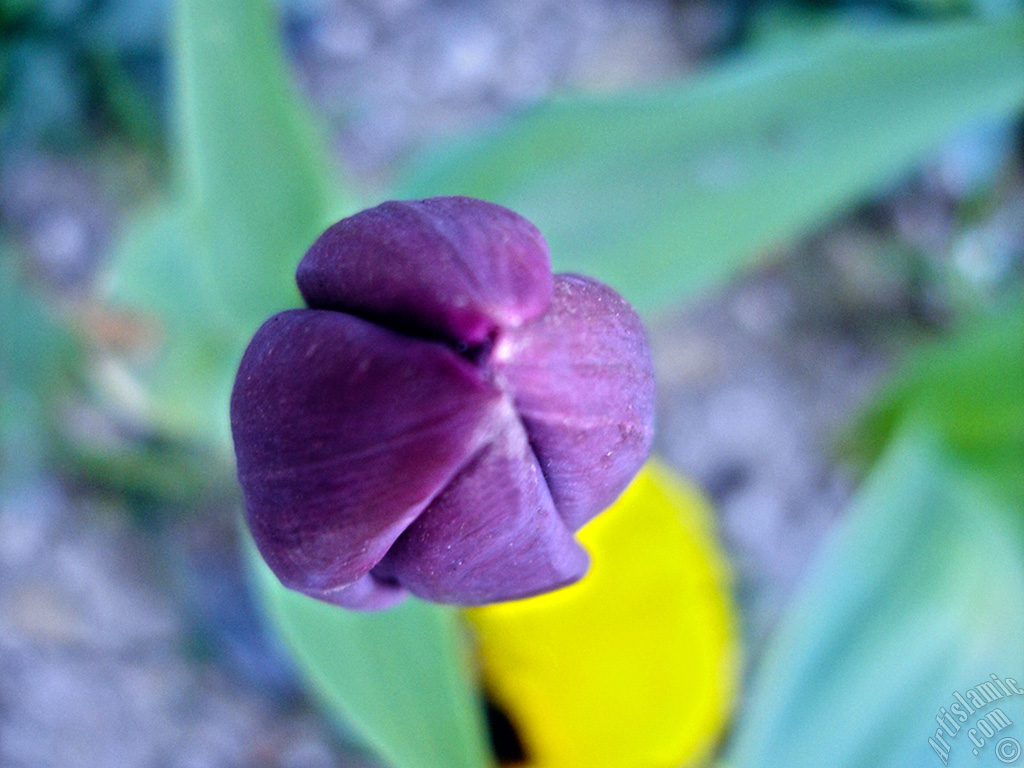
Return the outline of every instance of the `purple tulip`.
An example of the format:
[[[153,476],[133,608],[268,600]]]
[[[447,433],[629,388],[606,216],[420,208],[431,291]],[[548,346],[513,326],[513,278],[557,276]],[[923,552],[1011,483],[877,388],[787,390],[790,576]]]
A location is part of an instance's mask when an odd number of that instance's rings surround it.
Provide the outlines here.
[[[644,330],[634,310],[614,291],[588,277],[551,273],[547,246],[534,225],[503,207],[470,198],[448,197],[409,202],[388,202],[334,224],[315,242],[297,268],[297,283],[309,308],[284,312],[269,319],[256,333],[241,362],[232,397],[231,421],[248,523],[263,558],[285,586],[348,608],[382,609],[411,592],[434,602],[474,605],[532,596],[579,580],[588,569],[588,557],[572,534],[615,500],[644,462],[652,439],[654,378]]]

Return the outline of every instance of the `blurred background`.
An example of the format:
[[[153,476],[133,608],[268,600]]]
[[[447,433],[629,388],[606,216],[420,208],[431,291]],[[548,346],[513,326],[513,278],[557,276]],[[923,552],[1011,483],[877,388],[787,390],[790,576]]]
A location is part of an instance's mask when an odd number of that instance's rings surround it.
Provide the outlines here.
[[[237,552],[236,489],[205,449],[163,435],[133,413],[134,384],[93,351],[158,346],[162,329],[108,310],[100,300],[112,254],[134,222],[182,181],[175,165],[170,0],[0,0],[0,259],[6,282],[0,296],[0,767],[155,768],[377,766],[313,706],[278,639],[264,630]],[[723,542],[733,564],[748,661],[754,663],[816,552],[857,486],[860,468],[836,454],[839,433],[922,339],[940,336],[974,299],[1010,293],[1024,274],[1024,132],[1020,118],[1000,114],[967,122],[890,173],[888,181],[781,242],[766,242],[761,265],[648,319],[659,379],[658,454],[702,487],[714,504]],[[334,166],[354,196],[370,199],[394,183],[404,165],[459,135],[493,129],[544,100],[615,93],[699,79],[748,56],[789,55],[798,41],[837,30],[1001,20],[1022,12],[1015,0],[931,0],[822,2],[667,0],[278,0],[279,33],[294,84],[320,129]],[[705,168],[712,177],[735,172],[721,155]],[[117,389],[120,407],[112,409],[96,388]]]

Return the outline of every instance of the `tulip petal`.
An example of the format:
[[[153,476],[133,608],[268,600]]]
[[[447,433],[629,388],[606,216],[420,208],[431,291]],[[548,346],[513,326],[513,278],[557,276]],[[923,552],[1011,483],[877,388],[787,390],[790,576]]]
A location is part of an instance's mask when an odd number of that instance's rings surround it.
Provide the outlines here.
[[[575,531],[615,500],[647,458],[653,435],[654,376],[645,333],[636,312],[613,290],[589,278],[573,275],[556,275],[551,306],[541,319],[503,335],[492,353],[493,365],[507,380],[556,505],[567,525]]]
[[[400,602],[408,595],[408,591],[396,584],[376,577],[371,572],[363,575],[354,582],[339,589],[327,590],[307,589],[302,591],[309,596],[342,607],[355,610],[376,611],[387,609]]]
[[[552,282],[548,249],[538,230],[525,219],[502,206],[462,197],[443,197],[417,201],[390,201],[333,224],[312,246],[296,270],[299,289],[310,307],[348,312],[402,330],[428,331],[469,346],[485,343],[499,328],[515,327],[542,314],[551,299]]]
[[[580,579],[587,570],[589,559],[558,515],[523,430],[510,404],[496,439],[488,443],[420,517],[401,535],[375,573],[390,575],[416,595],[437,602],[472,605],[516,599],[554,590]]]
[[[493,413],[503,396],[470,364],[442,344],[405,337],[339,312],[296,310],[273,316],[257,332],[242,360],[231,402],[232,427],[249,525],[261,554],[284,585],[321,597],[354,583],[376,564],[399,535],[475,454],[492,431]],[[363,583],[356,592],[374,585]]]
[[[650,461],[618,501],[578,534],[593,558],[591,570],[579,583],[553,593],[521,601],[472,609],[465,614],[474,629],[486,684],[493,699],[510,720],[523,744],[528,768],[641,768],[704,765],[721,737],[735,704],[740,674],[739,624],[729,587],[728,562],[715,537],[713,512],[697,490],[680,482],[670,470]]]

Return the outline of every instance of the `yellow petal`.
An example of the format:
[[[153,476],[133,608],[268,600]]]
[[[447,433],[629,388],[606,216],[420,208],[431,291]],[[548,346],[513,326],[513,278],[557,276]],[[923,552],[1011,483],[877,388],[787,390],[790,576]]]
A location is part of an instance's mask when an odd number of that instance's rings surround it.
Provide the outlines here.
[[[716,540],[710,507],[700,494],[663,466],[650,461],[614,506],[586,526],[578,536],[593,558],[590,573],[576,585],[540,597],[468,610],[466,614],[475,632],[486,684],[494,699],[516,726],[532,768],[673,768],[697,764],[711,754],[729,717],[736,694],[740,664],[736,612],[730,595],[727,562]]]

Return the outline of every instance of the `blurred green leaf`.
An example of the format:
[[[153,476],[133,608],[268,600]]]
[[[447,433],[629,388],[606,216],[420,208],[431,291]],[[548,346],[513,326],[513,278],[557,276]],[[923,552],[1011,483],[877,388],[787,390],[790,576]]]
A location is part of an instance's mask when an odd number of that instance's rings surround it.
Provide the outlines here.
[[[176,17],[176,114],[180,136],[178,167],[183,173],[182,185],[195,208],[199,250],[193,268],[216,305],[209,311],[228,317],[251,333],[272,313],[298,304],[294,273],[299,258],[317,235],[345,210],[331,179],[331,164],[308,115],[292,90],[278,40],[272,6],[263,0],[180,0]]]
[[[754,682],[746,711],[737,725],[730,768],[890,768],[940,764],[927,739],[934,736],[941,707],[949,708],[954,694],[988,681],[990,673],[1022,679],[1024,624],[1024,549],[1020,519],[973,480],[966,468],[942,455],[940,439],[924,428],[903,430],[853,502],[847,517],[819,555],[791,609],[778,628]],[[976,757],[966,731],[986,710],[971,718],[951,744],[950,765],[995,766],[994,740]],[[1024,696],[995,703],[1017,724],[1024,715]]]
[[[14,255],[0,248],[0,486],[42,470],[44,461],[57,466],[72,466],[94,484],[140,497],[194,498],[201,492],[224,489],[227,465],[204,453],[152,436],[132,441],[129,435],[116,435],[117,424],[98,435],[74,422],[78,430],[61,421],[72,407],[81,415],[84,404],[74,401],[83,382],[81,370],[85,362],[84,342],[71,327],[76,316],[62,316],[25,280],[20,279]]]
[[[221,455],[212,455],[191,445],[154,436],[126,435],[106,435],[103,441],[90,440],[87,434],[57,445],[62,450],[56,459],[74,467],[79,476],[86,479],[91,487],[130,501],[133,512],[169,511],[171,515],[181,514],[183,504],[194,510],[195,499],[202,497],[208,504],[219,503],[230,504],[237,494],[230,467]]]
[[[81,356],[80,346],[64,324],[55,318],[40,296],[35,294],[18,275],[18,266],[12,252],[0,244],[0,486],[37,470],[48,455],[61,399],[71,391]]]
[[[482,704],[469,680],[469,665],[456,611],[409,599],[392,610],[376,613],[355,613],[337,608],[283,588],[249,542],[249,557],[264,605],[275,627],[289,644],[304,672],[324,701],[342,711],[374,748],[397,768],[481,768],[492,765],[485,741]]]
[[[11,25],[12,26],[26,18],[38,3],[38,0],[5,0],[3,4],[0,4],[0,27]]]
[[[105,52],[95,52],[89,59],[90,71],[103,95],[104,106],[120,129],[134,142],[154,152],[160,152],[162,135],[156,104],[130,76],[121,56]]]
[[[198,232],[200,218],[193,208],[165,203],[136,222],[124,236],[108,279],[108,298],[115,306],[132,308],[140,323],[155,327],[159,348],[127,361],[145,396],[143,411],[146,421],[178,439],[197,439],[227,452],[230,438],[227,409],[234,373],[251,331],[211,308],[217,301],[201,281],[196,265],[204,251]]]
[[[1024,498],[1024,301],[1019,300],[1009,307],[965,321],[962,327],[950,337],[926,346],[914,355],[897,378],[862,415],[847,442],[853,452],[868,461],[873,461],[891,438],[898,425],[912,412],[927,417],[960,459],[977,471],[985,473],[1014,499]]]
[[[1009,22],[834,31],[810,44],[759,52],[691,82],[646,93],[571,99],[536,108],[502,129],[423,160],[399,188],[403,198],[462,193],[502,203],[530,218],[547,237],[557,268],[583,271],[613,284],[642,311],[652,311],[696,294],[823,220],[895,176],[966,123],[1009,115],[1024,102],[1024,22],[1018,17]]]

